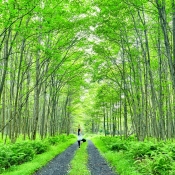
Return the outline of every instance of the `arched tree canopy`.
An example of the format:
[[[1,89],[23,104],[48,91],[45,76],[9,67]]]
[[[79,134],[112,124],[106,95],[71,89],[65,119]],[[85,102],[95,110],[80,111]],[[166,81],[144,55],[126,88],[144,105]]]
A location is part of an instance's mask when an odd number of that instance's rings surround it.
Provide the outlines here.
[[[90,0],[51,0],[34,1],[22,0],[2,0],[0,4],[0,119],[0,131],[3,139],[7,135],[13,143],[20,134],[25,138],[35,139],[37,134],[42,138],[48,135],[52,136],[61,133],[70,133],[75,132],[78,124],[82,125],[84,132],[102,133],[114,135],[120,134],[127,137],[131,134],[135,134],[139,141],[151,136],[160,139],[173,138],[175,133],[175,48],[175,6],[174,0],[169,1],[161,0],[150,1],[146,0],[112,0],[108,1]]]

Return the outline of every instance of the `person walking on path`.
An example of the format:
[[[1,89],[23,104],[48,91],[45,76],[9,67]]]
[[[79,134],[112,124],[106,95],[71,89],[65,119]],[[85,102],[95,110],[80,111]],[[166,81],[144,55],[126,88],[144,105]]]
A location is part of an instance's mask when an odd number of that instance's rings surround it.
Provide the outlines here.
[[[78,127],[78,137],[77,135],[78,147],[80,148],[81,141],[82,139],[82,135],[80,125]]]

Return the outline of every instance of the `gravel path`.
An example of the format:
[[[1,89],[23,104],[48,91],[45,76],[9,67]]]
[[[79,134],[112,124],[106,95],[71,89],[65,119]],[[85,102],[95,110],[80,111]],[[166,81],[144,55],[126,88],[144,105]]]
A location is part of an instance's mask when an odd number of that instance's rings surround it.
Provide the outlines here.
[[[100,154],[98,150],[91,141],[88,141],[88,148],[89,162],[88,161],[89,170],[91,171],[91,175],[116,175],[109,166],[105,160]]]
[[[57,156],[52,160],[44,167],[40,170],[33,175],[66,175],[69,169],[69,164],[74,155],[75,150],[78,148],[77,141],[76,143],[72,145],[63,152]]]
[[[73,157],[76,150],[77,150],[78,146],[77,141],[63,152],[57,156],[52,160],[45,166],[39,170],[34,174],[32,175],[65,175],[68,173],[70,166],[69,168],[69,164]],[[116,175],[108,165],[106,161],[104,159],[100,154],[98,150],[91,141],[88,141],[88,145],[87,149],[89,157],[88,166],[89,170],[91,171],[91,175]],[[80,173],[82,172],[77,172],[77,175],[84,175]]]

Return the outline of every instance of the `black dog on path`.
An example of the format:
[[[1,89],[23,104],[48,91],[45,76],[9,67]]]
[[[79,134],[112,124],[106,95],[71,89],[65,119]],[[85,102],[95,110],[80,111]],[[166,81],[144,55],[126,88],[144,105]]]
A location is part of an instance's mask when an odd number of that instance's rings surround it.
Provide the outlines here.
[[[86,142],[86,139],[83,138],[81,141]]]

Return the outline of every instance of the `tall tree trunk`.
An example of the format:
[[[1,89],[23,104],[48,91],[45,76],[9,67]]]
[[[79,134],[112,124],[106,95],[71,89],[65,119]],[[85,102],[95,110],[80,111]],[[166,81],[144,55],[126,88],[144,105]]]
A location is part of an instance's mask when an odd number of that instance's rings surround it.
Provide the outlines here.
[[[39,52],[36,56],[36,62],[35,73],[35,77],[36,75],[35,80],[36,86],[34,92],[34,110],[33,117],[34,115],[33,119],[34,121],[33,126],[32,139],[35,140],[36,138],[37,129],[38,125],[39,115],[39,104],[40,100],[39,102],[40,88],[39,79],[40,67],[40,63],[39,58],[40,60],[39,54]]]

